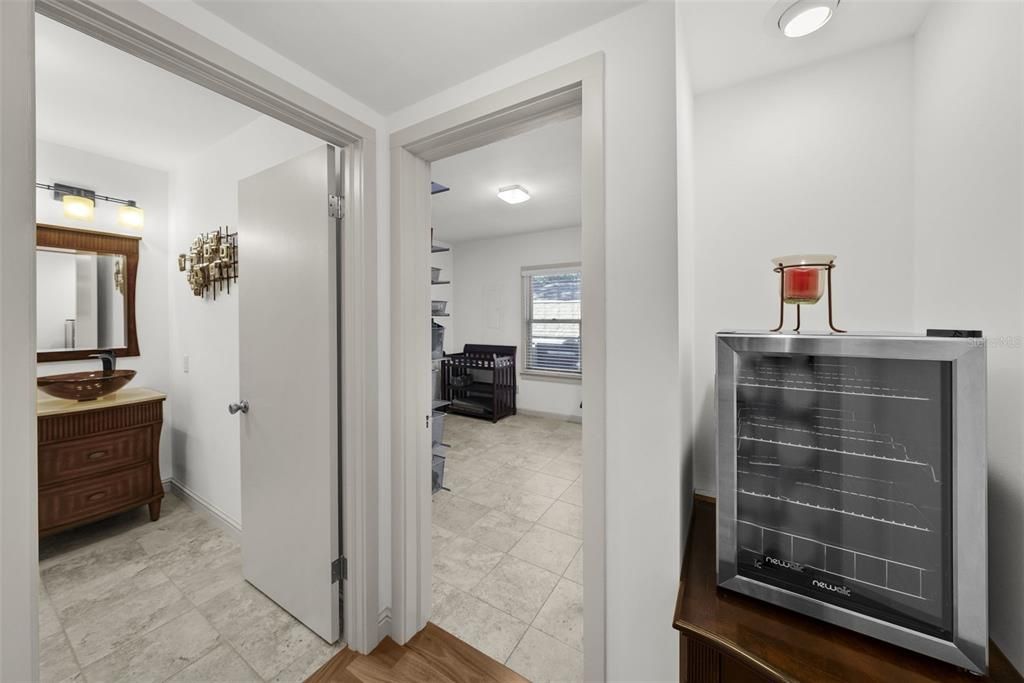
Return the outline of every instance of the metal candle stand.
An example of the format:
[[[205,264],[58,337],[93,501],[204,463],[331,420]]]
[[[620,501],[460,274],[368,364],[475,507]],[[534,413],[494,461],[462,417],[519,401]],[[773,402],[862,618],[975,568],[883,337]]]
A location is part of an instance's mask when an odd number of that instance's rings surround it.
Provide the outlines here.
[[[827,300],[828,312],[828,323],[831,330],[838,333],[845,333],[846,331],[835,326],[833,319],[832,284],[832,271],[835,267],[834,260],[826,263],[804,263],[785,266],[780,263],[772,271],[779,273],[780,281],[779,293],[780,297],[780,315],[778,325],[770,331],[775,332],[780,331],[784,325],[785,299],[785,271],[792,268],[820,268],[826,271]],[[796,303],[796,326],[792,331],[799,331],[801,324],[801,314],[800,310],[801,304]]]

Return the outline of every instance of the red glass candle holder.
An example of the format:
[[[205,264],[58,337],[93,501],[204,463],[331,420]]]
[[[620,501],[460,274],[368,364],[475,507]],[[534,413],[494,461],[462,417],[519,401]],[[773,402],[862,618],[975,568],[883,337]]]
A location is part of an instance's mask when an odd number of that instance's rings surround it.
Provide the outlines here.
[[[784,326],[785,304],[796,305],[797,323],[793,331],[800,331],[800,305],[816,304],[822,298],[825,282],[828,286],[828,313],[829,327],[836,332],[846,332],[833,325],[831,274],[835,266],[835,255],[817,255],[796,255],[773,258],[774,271],[780,274],[780,310],[779,325],[771,331],[779,331]]]

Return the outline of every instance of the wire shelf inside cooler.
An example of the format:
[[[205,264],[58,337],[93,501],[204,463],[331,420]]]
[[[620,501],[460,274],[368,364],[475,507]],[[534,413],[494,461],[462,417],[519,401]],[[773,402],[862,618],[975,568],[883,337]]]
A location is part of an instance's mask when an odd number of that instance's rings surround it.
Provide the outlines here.
[[[744,370],[737,378],[737,386],[752,387],[796,391],[921,401],[930,401],[930,397],[918,395],[889,385],[875,377],[859,377],[856,366],[837,364],[816,364],[811,371],[803,371],[768,365],[759,365]]]

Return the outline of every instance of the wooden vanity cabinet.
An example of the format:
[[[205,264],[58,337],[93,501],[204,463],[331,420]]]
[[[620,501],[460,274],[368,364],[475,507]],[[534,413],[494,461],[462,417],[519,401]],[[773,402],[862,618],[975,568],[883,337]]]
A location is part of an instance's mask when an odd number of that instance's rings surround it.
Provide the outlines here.
[[[41,399],[37,405],[39,535],[44,536],[94,521],[143,505],[148,505],[151,520],[157,521],[164,494],[159,467],[159,444],[165,395],[148,389],[128,388],[108,397],[86,402]]]

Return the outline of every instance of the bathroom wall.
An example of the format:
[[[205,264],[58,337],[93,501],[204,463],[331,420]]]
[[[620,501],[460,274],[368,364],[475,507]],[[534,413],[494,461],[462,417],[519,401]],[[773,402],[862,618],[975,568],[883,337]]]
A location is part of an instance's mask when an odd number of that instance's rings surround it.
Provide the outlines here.
[[[177,417],[170,451],[173,455],[173,477],[178,484],[236,528],[241,526],[240,481],[240,417],[228,414],[227,405],[239,400],[239,343],[238,301],[245,291],[245,262],[244,237],[240,237],[240,279],[232,285],[232,294],[218,295],[216,300],[194,297],[171,256],[166,260],[164,272],[170,283],[170,308],[174,323],[170,332],[170,400]],[[172,256],[185,251],[196,234],[225,226],[238,229],[237,181],[309,151],[323,142],[267,117],[262,117],[224,139],[171,172],[172,205],[170,251]],[[297,337],[294,351],[300,352],[301,339]]]
[[[517,366],[520,370],[518,408],[564,416],[581,417],[582,386],[578,380],[552,380],[531,378],[522,374],[523,360],[523,285],[521,271],[522,267],[581,262],[581,228],[568,228],[456,243],[453,250],[457,276],[452,285],[459,304],[455,350],[461,350],[466,343],[513,345],[519,349]]]
[[[778,324],[778,281],[769,259],[790,253],[829,253],[838,255],[834,278],[836,324],[850,330],[912,330],[914,242],[913,213],[913,47],[909,39],[699,95],[695,99],[696,214],[694,256],[693,388],[696,432],[694,486],[699,491],[716,495],[714,400],[714,334],[720,330],[767,329]],[[826,306],[803,307],[803,330],[827,330]],[[790,306],[788,325],[796,324]]]
[[[37,222],[122,234],[141,236],[136,292],[136,312],[140,350],[140,357],[118,359],[119,367],[137,370],[137,375],[131,386],[146,387],[170,393],[171,386],[168,369],[170,318],[168,304],[168,173],[61,145],[39,140],[37,144],[37,180],[49,184],[59,182],[87,188],[112,196],[134,199],[145,212],[145,226],[140,230],[117,225],[117,205],[104,202],[97,202],[94,220],[86,222],[67,218],[63,215],[62,203],[54,200],[51,191],[36,190]],[[165,480],[171,477],[171,433],[174,428],[172,401],[164,405],[164,425],[161,437],[161,475]],[[37,375],[99,369],[99,360],[91,359],[86,361],[50,362],[37,365]]]
[[[1024,283],[1020,262],[1024,247],[1024,118],[1022,56],[1024,8],[1020,3],[986,2],[939,2],[931,7],[915,41],[915,249],[917,256],[914,293],[916,327],[978,328],[988,336],[989,591],[991,636],[1019,670],[1024,670],[1024,467],[1021,407],[1024,400]]]

